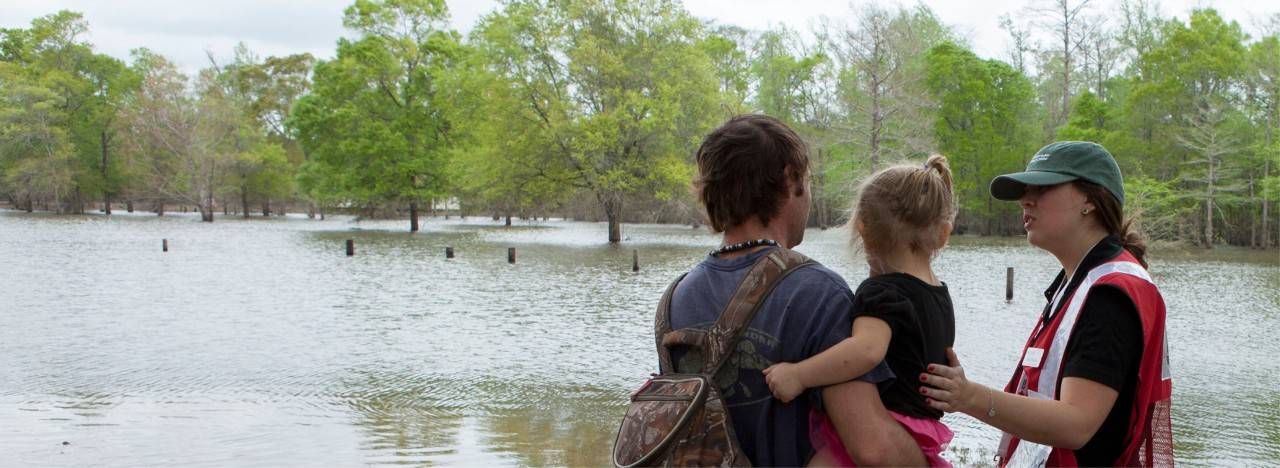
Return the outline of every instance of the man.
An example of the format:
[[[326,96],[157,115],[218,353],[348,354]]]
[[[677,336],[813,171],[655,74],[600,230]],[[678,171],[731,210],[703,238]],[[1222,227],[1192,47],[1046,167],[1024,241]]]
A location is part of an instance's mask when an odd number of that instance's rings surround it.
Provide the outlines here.
[[[805,466],[814,452],[808,434],[810,408],[828,413],[852,459],[860,465],[924,465],[922,452],[904,429],[890,417],[879,398],[876,384],[892,378],[892,372],[883,364],[857,380],[810,391],[788,404],[773,399],[761,371],[775,362],[799,362],[850,336],[852,292],[838,275],[819,264],[800,268],[782,279],[762,305],[732,356],[715,379],[727,402],[741,448],[756,466]],[[753,262],[777,246],[792,248],[802,242],[810,205],[810,195],[807,150],[800,137],[778,120],[761,114],[735,117],[708,135],[697,152],[698,174],[694,184],[713,231],[723,234],[722,246],[694,268],[678,285],[671,302],[672,328],[705,327],[713,324]],[[678,371],[697,369],[696,356],[676,350],[672,353]]]

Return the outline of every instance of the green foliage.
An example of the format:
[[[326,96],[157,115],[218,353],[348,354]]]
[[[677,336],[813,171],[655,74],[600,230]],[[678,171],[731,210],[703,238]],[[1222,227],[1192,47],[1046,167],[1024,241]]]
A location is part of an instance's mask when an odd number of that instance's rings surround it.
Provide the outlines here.
[[[976,228],[983,234],[1011,231],[1011,220],[1016,207],[1006,203],[994,204],[989,194],[990,181],[997,175],[1021,170],[1027,157],[1036,149],[1034,92],[1028,79],[1004,62],[980,59],[971,52],[952,43],[945,43],[930,50],[927,55],[927,84],[939,106],[934,126],[939,149],[950,158],[955,186],[964,215],[959,221],[960,226]]]
[[[645,192],[669,195],[688,182],[682,169],[697,139],[715,123],[718,89],[713,64],[701,46],[704,33],[701,24],[673,2],[652,0],[579,1],[524,1],[507,2],[498,12],[481,20],[472,39],[489,71],[501,77],[500,85],[513,96],[510,112],[519,116],[507,131],[545,141],[506,155],[542,173],[538,176],[592,192],[600,202],[610,222],[610,242],[619,242],[623,200],[627,195]]]
[[[1140,215],[1151,238],[1275,246],[1275,204],[1280,196],[1280,38],[1271,28],[1255,40],[1211,9],[1194,10],[1187,19],[1165,18],[1147,2],[1121,2],[1118,21],[1100,25],[1085,17],[1071,29],[1086,32],[1074,51],[1028,48],[1030,36],[1009,17],[1003,24],[1015,37],[1015,63],[1038,51],[1039,74],[1030,76],[1004,62],[980,59],[929,7],[854,7],[849,21],[825,19],[807,34],[783,28],[759,31],[695,20],[676,0],[509,0],[481,19],[465,41],[450,29],[444,0],[355,0],[342,17],[353,36],[339,41],[334,59],[317,62],[308,54],[260,58],[241,44],[230,62],[189,77],[160,55],[139,48],[127,62],[96,53],[83,37],[90,27],[78,13],[63,11],[33,20],[27,28],[0,29],[0,194],[19,206],[40,205],[77,213],[91,200],[178,201],[199,206],[209,220],[219,199],[247,204],[295,201],[361,209],[411,206],[450,196],[470,209],[522,215],[546,214],[586,195],[596,198],[610,224],[610,240],[619,242],[624,200],[641,205],[691,204],[686,185],[695,172],[690,155],[706,132],[727,117],[752,110],[777,116],[797,131],[810,147],[815,226],[837,224],[856,183],[878,164],[940,152],[950,157],[961,207],[957,228],[978,233],[1019,233],[1015,205],[992,201],[987,193],[992,176],[1021,169],[1034,149],[1054,138],[1100,142],[1115,155],[1128,181],[1129,213]],[[1073,96],[1069,114],[1062,114],[1063,95]]]
[[[1126,178],[1125,182],[1126,204],[1125,209],[1128,216],[1140,220],[1142,230],[1146,236],[1156,239],[1180,239],[1195,237],[1195,232],[1183,221],[1186,217],[1194,215],[1195,207],[1193,202],[1179,189],[1177,181],[1161,181],[1150,177],[1135,176]]]
[[[446,186],[444,175],[449,138],[452,128],[440,80],[448,73],[459,48],[457,33],[446,30],[447,10],[443,0],[359,0],[344,12],[344,25],[360,37],[339,40],[336,58],[316,64],[313,92],[299,99],[288,122],[311,159],[301,180],[308,193],[330,192],[322,198],[366,206],[393,203],[415,204],[441,194]]]

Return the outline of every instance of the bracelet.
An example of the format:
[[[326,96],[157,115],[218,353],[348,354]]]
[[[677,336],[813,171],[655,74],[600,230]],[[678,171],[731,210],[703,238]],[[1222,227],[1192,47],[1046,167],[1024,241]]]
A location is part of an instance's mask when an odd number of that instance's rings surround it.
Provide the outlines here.
[[[996,416],[996,410],[994,406],[994,391],[988,388],[989,400],[989,408],[987,411],[987,416],[990,418]]]

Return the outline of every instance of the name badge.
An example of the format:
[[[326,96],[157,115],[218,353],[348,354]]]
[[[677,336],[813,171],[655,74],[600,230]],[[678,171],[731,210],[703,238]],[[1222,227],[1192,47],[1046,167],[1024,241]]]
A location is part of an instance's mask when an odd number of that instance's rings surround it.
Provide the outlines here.
[[[1022,364],[1024,366],[1034,368],[1038,368],[1041,364],[1044,353],[1044,349],[1040,348],[1031,347],[1026,350]]]

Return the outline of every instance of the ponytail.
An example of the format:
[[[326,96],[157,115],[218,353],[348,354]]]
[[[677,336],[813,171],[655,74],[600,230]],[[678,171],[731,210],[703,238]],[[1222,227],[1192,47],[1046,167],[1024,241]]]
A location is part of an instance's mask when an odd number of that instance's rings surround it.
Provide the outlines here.
[[[934,169],[939,175],[945,188],[950,193],[953,189],[953,182],[952,175],[947,158],[939,154],[930,155],[924,166],[927,169]]]
[[[1133,217],[1124,221],[1120,230],[1117,234],[1120,239],[1122,246],[1134,256],[1144,268],[1148,267],[1146,256],[1147,246],[1144,238],[1138,230],[1136,226],[1136,221]]]

